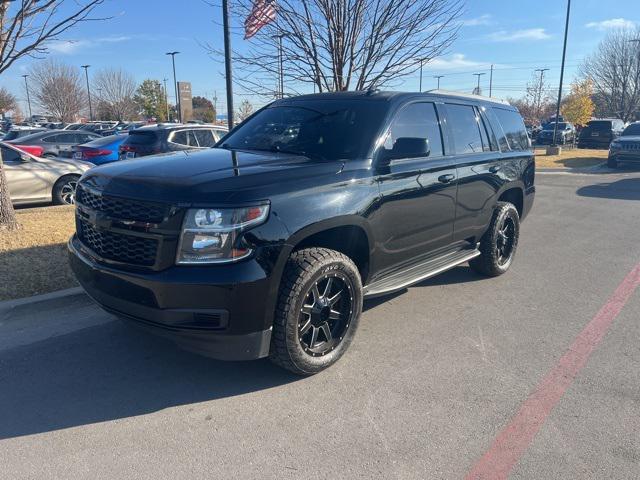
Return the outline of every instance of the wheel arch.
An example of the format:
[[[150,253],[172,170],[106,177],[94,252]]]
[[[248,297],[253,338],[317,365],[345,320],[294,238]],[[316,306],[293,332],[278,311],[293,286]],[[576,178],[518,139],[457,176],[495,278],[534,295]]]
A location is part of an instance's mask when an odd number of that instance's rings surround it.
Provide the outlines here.
[[[521,219],[523,217],[524,209],[524,190],[523,185],[517,184],[510,184],[506,185],[504,189],[500,191],[497,197],[497,202],[503,201],[511,203],[515,206]]]

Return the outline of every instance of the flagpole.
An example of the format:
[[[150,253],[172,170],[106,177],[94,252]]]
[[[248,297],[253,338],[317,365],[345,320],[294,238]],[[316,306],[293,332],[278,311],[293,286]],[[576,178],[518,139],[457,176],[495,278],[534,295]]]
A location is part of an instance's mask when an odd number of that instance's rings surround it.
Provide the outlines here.
[[[233,105],[232,74],[231,55],[231,43],[229,25],[228,0],[222,0],[223,18],[224,42],[225,66],[226,85],[227,107],[228,127],[230,132],[234,124],[233,118],[234,114]]]

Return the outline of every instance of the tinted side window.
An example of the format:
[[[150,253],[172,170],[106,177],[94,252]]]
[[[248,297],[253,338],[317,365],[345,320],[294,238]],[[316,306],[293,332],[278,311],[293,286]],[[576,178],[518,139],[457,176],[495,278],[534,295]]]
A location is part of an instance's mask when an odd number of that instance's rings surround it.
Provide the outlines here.
[[[510,149],[514,151],[529,150],[529,142],[524,122],[520,114],[515,111],[498,108],[493,108],[494,112],[504,132]]]
[[[43,143],[58,143],[58,141],[59,135],[52,135],[50,136],[44,137],[42,140]]]
[[[21,158],[20,154],[16,151],[4,146],[1,146],[2,161],[6,163],[17,163],[21,162]]]
[[[438,117],[433,103],[417,103],[409,105],[401,110],[394,119],[388,136],[385,141],[384,148],[388,150],[392,149],[395,142],[398,138],[416,138],[425,139],[430,148],[430,157],[438,157],[443,155],[443,149],[442,140]]]
[[[483,144],[480,132],[480,120],[476,115],[474,108],[468,105],[447,104],[448,122],[454,140],[455,150],[457,154],[479,153],[483,151]]]
[[[187,145],[187,132],[185,131],[177,131],[179,132],[174,132],[170,139],[171,142],[183,145]]]
[[[213,147],[216,141],[211,130],[203,129],[195,130],[195,135],[197,139],[199,146],[204,148],[207,147]]]
[[[82,135],[83,134],[58,134],[57,137],[57,143],[72,144],[80,143],[78,141],[78,140]]]

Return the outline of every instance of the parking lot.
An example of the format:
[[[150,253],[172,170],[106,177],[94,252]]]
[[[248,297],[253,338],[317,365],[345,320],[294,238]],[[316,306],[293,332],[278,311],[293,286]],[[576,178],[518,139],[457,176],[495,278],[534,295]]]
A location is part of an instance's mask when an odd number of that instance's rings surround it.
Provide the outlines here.
[[[620,173],[588,174],[539,174],[535,208],[523,226],[518,256],[509,274],[485,280],[464,265],[393,296],[367,302],[356,340],[344,359],[328,370],[311,378],[297,378],[264,361],[245,363],[223,363],[199,357],[123,325],[81,297],[49,302],[48,307],[19,307],[0,320],[0,462],[4,478],[391,478],[500,478],[510,471],[510,478],[636,478],[640,469],[640,291],[633,291],[640,281],[638,234],[640,223],[640,174],[630,170]]]

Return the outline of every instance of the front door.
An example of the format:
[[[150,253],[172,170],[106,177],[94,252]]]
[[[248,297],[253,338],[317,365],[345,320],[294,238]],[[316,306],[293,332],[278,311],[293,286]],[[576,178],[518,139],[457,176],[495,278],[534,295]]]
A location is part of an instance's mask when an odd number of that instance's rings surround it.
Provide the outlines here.
[[[430,102],[417,102],[405,106],[396,114],[386,135],[384,144],[377,153],[376,166],[379,173],[377,177],[381,197],[379,208],[371,219],[378,250],[377,263],[373,268],[374,273],[381,273],[390,268],[414,262],[437,250],[450,244],[452,240],[456,201],[457,177],[454,159],[447,156],[440,127],[440,118],[435,104]],[[428,146],[426,154],[404,158],[395,157],[388,162],[383,160],[385,154],[403,144],[420,143],[418,139],[423,140]]]

